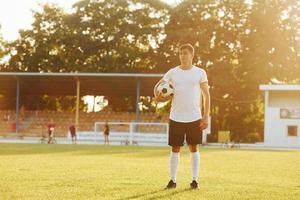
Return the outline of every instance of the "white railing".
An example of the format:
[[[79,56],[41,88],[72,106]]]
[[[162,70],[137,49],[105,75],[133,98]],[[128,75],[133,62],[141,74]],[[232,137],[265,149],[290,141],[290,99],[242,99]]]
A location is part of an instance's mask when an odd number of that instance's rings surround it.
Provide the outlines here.
[[[109,138],[110,142],[119,142],[122,144],[150,144],[167,144],[168,136],[168,123],[155,123],[133,122],[108,122],[110,129],[110,133]],[[94,141],[97,142],[98,140],[102,141],[103,136],[103,127],[105,124],[105,122],[95,122],[94,127]]]

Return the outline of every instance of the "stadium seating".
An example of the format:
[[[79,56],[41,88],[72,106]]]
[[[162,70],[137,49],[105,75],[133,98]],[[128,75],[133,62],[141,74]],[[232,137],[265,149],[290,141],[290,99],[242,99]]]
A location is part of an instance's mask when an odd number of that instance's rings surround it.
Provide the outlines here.
[[[19,130],[19,135],[26,136],[38,136],[47,135],[47,124],[52,120],[56,124],[55,133],[56,137],[65,137],[68,131],[68,127],[74,123],[75,119],[75,112],[42,111],[38,110],[32,111],[28,110],[24,112],[24,116],[20,117]],[[92,113],[80,112],[79,115],[79,124],[78,131],[93,131],[95,122],[105,121],[112,122],[135,122],[136,116],[135,112],[123,112],[103,111],[98,112],[90,112]],[[16,115],[15,111],[7,110],[0,110],[0,135],[7,136],[11,133],[15,132],[15,121]],[[145,113],[141,112],[139,118],[139,122],[168,122],[168,115],[161,115],[154,113]],[[146,130],[144,130],[148,128],[140,127],[146,132],[150,132],[158,128],[156,127],[150,127]]]

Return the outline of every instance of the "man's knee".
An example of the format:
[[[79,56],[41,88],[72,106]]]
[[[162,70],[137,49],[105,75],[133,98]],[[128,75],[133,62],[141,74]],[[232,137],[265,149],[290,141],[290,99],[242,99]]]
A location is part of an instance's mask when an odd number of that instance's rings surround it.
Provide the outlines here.
[[[189,145],[190,152],[197,152],[198,150],[198,145]]]
[[[172,152],[176,153],[180,152],[180,146],[172,146]]]

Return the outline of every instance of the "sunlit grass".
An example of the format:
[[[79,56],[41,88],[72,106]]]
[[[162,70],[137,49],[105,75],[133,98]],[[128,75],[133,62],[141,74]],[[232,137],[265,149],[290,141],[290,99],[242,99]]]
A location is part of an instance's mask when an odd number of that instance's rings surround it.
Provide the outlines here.
[[[155,147],[130,147],[86,145],[40,145],[18,144],[0,144],[0,199],[110,199],[222,199],[300,199],[300,151],[278,151],[244,150],[213,149],[201,148],[201,167],[200,180],[201,188],[198,192],[189,190],[190,176],[190,167],[189,154],[186,148],[182,151],[176,190],[163,190],[169,179],[169,165],[168,160],[169,148]]]

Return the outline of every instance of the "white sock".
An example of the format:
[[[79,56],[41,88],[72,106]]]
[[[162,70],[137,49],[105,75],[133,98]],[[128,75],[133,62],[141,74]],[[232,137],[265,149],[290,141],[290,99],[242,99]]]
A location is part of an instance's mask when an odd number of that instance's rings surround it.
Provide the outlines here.
[[[171,152],[170,157],[170,173],[171,181],[172,179],[175,184],[176,182],[176,178],[178,169],[179,161],[179,153]]]
[[[195,181],[193,180],[197,181],[198,179],[199,174],[200,158],[200,154],[197,150],[197,152],[194,152],[190,154],[191,156],[191,161],[192,177],[192,181]]]

